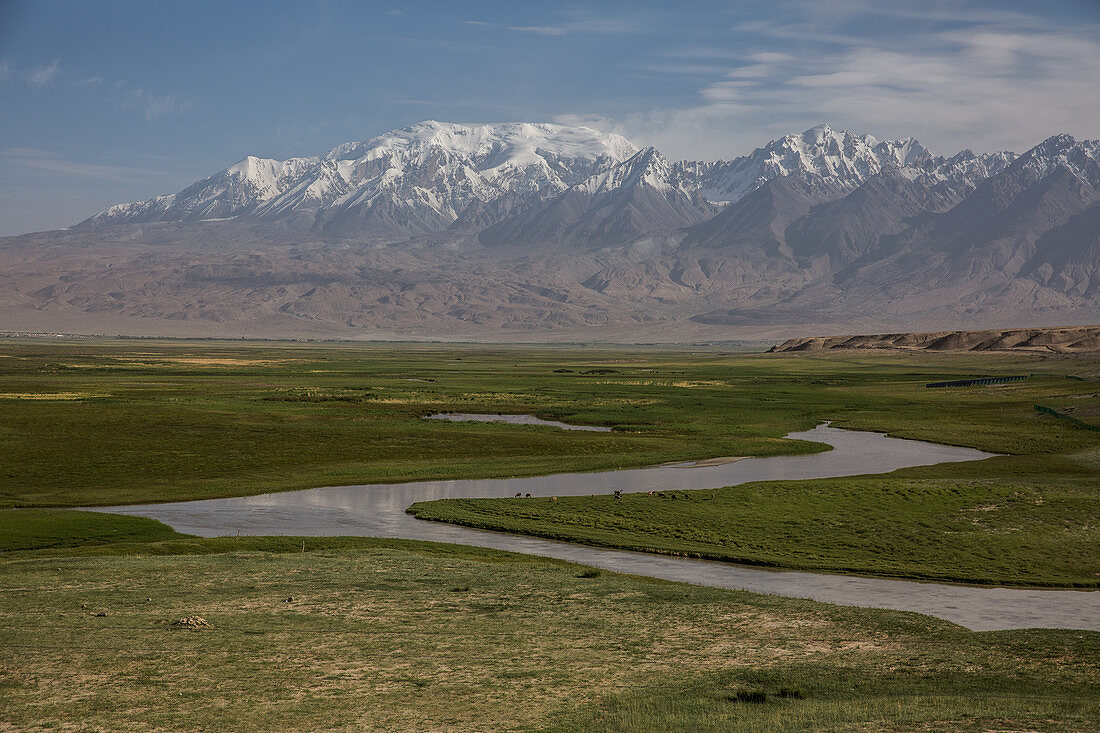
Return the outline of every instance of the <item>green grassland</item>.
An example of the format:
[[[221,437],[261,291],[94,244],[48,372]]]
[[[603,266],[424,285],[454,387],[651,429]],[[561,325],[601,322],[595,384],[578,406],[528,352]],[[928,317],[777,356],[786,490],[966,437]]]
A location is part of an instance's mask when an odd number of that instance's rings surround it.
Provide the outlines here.
[[[1034,411],[1033,403],[1049,404],[1065,414],[1088,416],[1100,400],[1093,383],[1047,377],[1014,384],[946,390],[924,390],[898,385],[868,384],[866,389],[891,410],[868,408],[828,414],[838,426],[882,430],[902,436],[971,446],[1006,454],[982,461],[910,468],[884,475],[815,480],[762,482],[714,490],[625,495],[621,501],[608,496],[525,499],[449,499],[414,504],[409,511],[420,518],[596,545],[780,567],[970,583],[1060,587],[1100,587],[1100,434]],[[1062,366],[1094,368],[1095,360],[1061,362]]]
[[[317,730],[706,731],[1093,730],[1100,713],[1100,633],[1037,630],[977,634],[934,618],[677,584],[602,572],[551,560],[450,545],[358,538],[194,538],[143,518],[65,510],[56,507],[206,498],[337,484],[595,470],[717,456],[806,453],[823,447],[781,437],[829,418],[836,424],[1006,453],[988,461],[909,469],[886,476],[756,485],[676,496],[417,505],[453,521],[514,523],[517,530],[590,542],[818,569],[1038,585],[1094,585],[1100,434],[1032,409],[1036,403],[1095,424],[1100,363],[1084,358],[928,354],[766,355],[628,348],[120,341],[5,341],[0,345],[0,730]],[[615,428],[611,433],[576,433],[540,427],[424,421],[434,411],[513,412]],[[998,387],[927,391],[924,382],[984,375],[1036,373],[1035,379]],[[192,615],[208,623],[195,629],[174,623]]]
[[[1096,358],[1015,362],[1017,372],[1037,374],[1028,381],[980,387],[929,390],[898,375],[892,380],[882,373],[897,365],[894,358],[866,357],[857,358],[809,358],[796,365],[849,371],[819,386],[818,405],[845,394],[847,402],[818,412],[842,427],[882,430],[901,436],[969,446],[1006,454],[983,461],[911,468],[885,475],[807,481],[765,482],[709,491],[627,495],[620,501],[610,497],[564,497],[559,500],[451,499],[416,504],[409,510],[419,518],[605,546],[791,568],[972,583],[1062,587],[1100,587],[1100,480],[1100,433],[1034,410],[1034,404],[1050,405],[1062,414],[1088,419],[1100,402],[1096,380],[1066,379],[1095,373]],[[973,356],[918,357],[907,363],[911,369],[975,364]],[[778,361],[777,370],[790,373],[796,366]],[[986,366],[988,373],[997,373],[995,357]]]
[[[598,470],[712,456],[793,454],[823,450],[818,444],[782,439],[783,435],[830,418],[837,424],[1021,455],[1067,454],[1097,445],[1100,435],[1033,411],[1033,403],[1074,406],[1094,402],[1100,362],[1082,358],[970,355],[770,355],[590,347],[496,347],[465,345],[348,345],[137,341],[5,341],[0,346],[0,506],[82,506],[208,498],[329,485],[445,478],[518,476],[561,471]],[[610,434],[493,424],[453,424],[419,419],[433,411],[515,412],[615,428]],[[1040,375],[1023,383],[968,390],[927,390],[927,381],[983,375],[1029,373]]]
[[[113,544],[11,553],[0,566],[0,730],[294,730],[707,731],[1094,730],[1100,711],[1100,633],[1064,631],[970,632],[947,622],[910,613],[852,608],[598,572],[562,562],[466,547],[390,540],[327,538],[301,538],[179,538],[150,542],[131,538]],[[194,629],[175,622],[195,615],[207,623]]]
[[[127,543],[147,543],[187,537],[159,522],[148,518],[77,510],[20,509],[0,511],[0,555],[27,550],[67,550],[71,548],[91,547]]]
[[[715,490],[664,492],[659,495],[625,494],[621,501],[606,496],[521,499],[448,499],[414,504],[410,510],[416,517],[594,545],[778,567],[982,584],[1100,587],[1100,534],[1096,530],[1097,484],[1095,478],[1012,480],[997,478],[899,478],[892,476],[755,483]]]
[[[384,344],[299,344],[138,341],[60,343],[9,340],[0,347],[0,507],[52,507],[195,499],[328,485],[441,478],[527,475],[559,471],[597,470],[693,458],[811,452],[825,447],[781,436],[828,419],[838,425],[979,448],[1007,455],[980,462],[911,469],[886,476],[756,485],[663,497],[639,496],[535,500],[449,500],[412,507],[419,517],[595,544],[786,567],[981,583],[1092,587],[1099,582],[1100,533],[1095,532],[1100,434],[1034,409],[1036,403],[1088,421],[1099,403],[1100,361],[1090,357],[871,353],[773,355],[624,348]],[[515,412],[615,428],[611,433],[574,432],[542,427],[426,421],[421,416],[438,411]],[[1027,381],[973,388],[925,389],[927,381],[1000,374],[1033,374]],[[57,528],[8,532],[0,550],[30,533],[50,543],[65,544],[64,522]],[[2,513],[0,527],[31,515]]]

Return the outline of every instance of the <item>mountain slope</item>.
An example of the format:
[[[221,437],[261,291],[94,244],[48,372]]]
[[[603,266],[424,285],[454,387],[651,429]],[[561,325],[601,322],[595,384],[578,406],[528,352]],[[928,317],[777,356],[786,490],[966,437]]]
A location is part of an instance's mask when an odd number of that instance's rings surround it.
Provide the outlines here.
[[[987,180],[950,210],[926,218],[901,236],[892,256],[869,263],[851,275],[861,279],[884,280],[889,272],[910,272],[909,281],[927,288],[957,284],[972,290],[1013,280],[1026,270],[1034,273],[1043,268],[1049,253],[1038,246],[1049,233],[1055,239],[1073,232],[1080,238],[1072,247],[1083,256],[1088,250],[1088,232],[1080,229],[1094,220],[1087,216],[1076,221],[1076,227],[1056,232],[1100,201],[1100,142],[1075,140],[1065,134],[1048,139]],[[1064,250],[1058,259],[1067,260]]]
[[[474,201],[490,201],[505,196],[539,199],[549,197],[635,153],[637,149],[623,137],[586,128],[546,124],[510,123],[474,126],[428,121],[365,141],[342,144],[321,157],[277,161],[249,158],[174,195],[113,207],[85,222],[91,225],[157,221],[189,221],[240,216],[266,221],[288,221],[300,229],[341,235],[396,236],[444,230]]]
[[[623,137],[586,128],[547,124],[513,123],[465,125],[427,121],[364,141],[345,143],[320,156],[277,161],[252,156],[177,193],[112,207],[82,223],[87,226],[156,222],[187,222],[232,218],[281,223],[297,230],[357,239],[396,239],[446,230],[476,232],[556,198],[583,183],[574,198],[584,198],[625,186],[652,200],[638,203],[638,213],[623,215],[637,223],[613,226],[607,231],[639,231],[649,217],[657,233],[699,220],[692,210],[711,211],[704,199],[721,205],[738,200],[777,177],[787,177],[819,202],[843,197],[883,170],[899,169],[911,177],[922,176],[942,188],[942,196],[959,198],[1013,158],[1009,153],[978,157],[966,150],[949,160],[937,158],[912,138],[880,142],[871,136],[835,131],[825,125],[779,139],[740,158],[712,163],[683,162],[672,165],[662,161],[653,175],[658,184],[640,188],[620,165],[640,150]],[[669,208],[660,204],[649,188],[665,193],[675,189],[690,205],[668,199]],[[595,225],[591,234],[598,237],[603,229]],[[640,212],[655,207],[652,217]],[[526,240],[538,239],[529,231]]]
[[[643,237],[665,235],[714,215],[716,208],[674,179],[671,165],[651,146],[639,152],[627,160],[570,188],[556,198],[528,209],[487,228],[478,236],[481,242],[489,246],[547,244],[598,248],[626,244]]]
[[[825,124],[775,140],[745,156],[731,160],[708,163],[684,162],[678,167],[682,176],[698,185],[706,199],[716,202],[735,202],[774,178],[787,177],[817,201],[835,200],[849,194],[870,178],[890,169],[903,171],[911,178],[922,176],[942,187],[942,195],[960,198],[985,178],[997,172],[1014,159],[1013,153],[1001,153],[979,156],[966,149],[950,159],[938,158],[913,138],[880,141],[869,135],[859,135],[846,131],[836,131]]]
[[[821,127],[775,141],[743,158],[717,163],[670,163],[657,152],[590,129],[516,123],[472,126],[429,122],[337,148],[322,156],[279,161],[249,158],[176,194],[113,208],[70,230],[0,240],[0,329],[191,335],[434,335],[500,338],[502,334],[535,333],[540,338],[682,340],[862,330],[866,332],[1076,324],[1100,321],[1100,143],[1056,135],[1022,155],[961,153],[941,159],[910,138],[887,142]],[[724,207],[707,200],[717,195],[730,197]]]

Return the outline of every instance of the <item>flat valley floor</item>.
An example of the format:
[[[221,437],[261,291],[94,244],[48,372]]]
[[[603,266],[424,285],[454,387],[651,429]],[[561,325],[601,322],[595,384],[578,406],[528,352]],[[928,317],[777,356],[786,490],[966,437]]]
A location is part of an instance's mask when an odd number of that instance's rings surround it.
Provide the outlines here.
[[[1093,730],[1100,715],[1100,633],[1041,629],[981,633],[917,614],[839,606],[627,576],[557,561],[456,545],[364,538],[188,537],[152,520],[70,508],[249,495],[319,486],[590,471],[720,457],[811,453],[824,446],[781,437],[821,422],[998,453],[983,461],[911,468],[885,475],[748,484],[714,491],[714,501],[644,501],[582,496],[556,502],[493,499],[451,500],[420,505],[433,519],[594,544],[834,572],[1023,587],[1094,589],[1100,582],[1097,491],[1100,481],[1100,361],[1095,356],[844,353],[764,355],[697,349],[119,340],[0,340],[0,553],[0,729],[573,730]],[[422,420],[437,412],[530,414],[567,423],[612,427],[610,432],[567,431],[545,426]],[[959,389],[925,389],[928,382],[1028,373],[1020,382]]]

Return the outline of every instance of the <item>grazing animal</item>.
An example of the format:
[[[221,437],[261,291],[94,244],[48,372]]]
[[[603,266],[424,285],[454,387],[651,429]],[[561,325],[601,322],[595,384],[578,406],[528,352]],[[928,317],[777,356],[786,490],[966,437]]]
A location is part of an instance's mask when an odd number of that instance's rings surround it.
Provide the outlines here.
[[[623,499],[622,494],[622,490],[620,489],[616,489],[618,490],[614,490],[614,497],[615,499],[620,501]]]
[[[530,493],[526,493],[525,496],[525,498],[532,498],[532,494]]]
[[[521,492],[517,492],[514,498],[520,498],[522,497],[522,493]]]
[[[558,497],[554,496],[549,500],[552,502],[556,502],[558,501]]]

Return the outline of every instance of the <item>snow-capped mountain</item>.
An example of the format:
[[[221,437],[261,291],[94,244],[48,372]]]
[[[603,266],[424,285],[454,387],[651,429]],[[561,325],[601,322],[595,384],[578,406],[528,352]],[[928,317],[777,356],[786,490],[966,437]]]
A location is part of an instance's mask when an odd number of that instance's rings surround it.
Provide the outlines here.
[[[583,127],[521,123],[465,125],[427,121],[361,142],[345,143],[320,156],[282,161],[250,157],[177,193],[110,208],[88,220],[88,224],[209,220],[231,218],[285,222],[293,228],[339,236],[389,238],[444,231],[479,231],[551,200],[580,185],[589,195],[637,185],[623,164],[640,150],[624,137]],[[937,157],[913,138],[883,141],[822,125],[776,140],[746,156],[727,161],[669,163],[663,160],[647,174],[646,188],[719,205],[733,203],[777,177],[789,178],[816,203],[841,198],[884,170],[897,170],[907,177],[938,188],[943,199],[952,205],[1015,158],[1010,152],[981,156],[965,151],[949,159]]]
[[[573,186],[558,196],[505,218],[481,232],[479,239],[485,245],[522,245],[544,243],[580,245],[596,249],[628,243],[646,236],[665,235],[714,215],[718,210],[699,195],[698,189],[674,175],[673,167],[654,147],[648,147],[626,160]]]
[[[158,221],[194,221],[235,217],[288,221],[302,229],[319,229],[332,233],[416,233],[447,229],[471,204],[479,205],[506,197],[517,201],[540,200],[560,193],[572,185],[633,155],[638,149],[623,137],[582,127],[519,123],[468,125],[428,121],[365,141],[341,144],[323,156],[279,161],[250,157],[178,193],[137,203],[114,206],[88,220],[95,224]]]
[[[590,327],[614,337],[729,338],[733,329],[798,330],[920,330],[1095,322],[1100,314],[1100,142],[1057,134],[1024,153],[935,155],[911,138],[883,141],[822,126],[772,142],[744,157],[714,163],[670,162],[657,151],[588,128],[522,124],[462,125],[426,122],[312,157],[279,161],[250,157],[175,194],[113,207],[78,227],[0,241],[0,326],[181,335],[360,335],[367,333],[500,335],[528,331],[586,339]]]
[[[897,169],[909,178],[924,177],[961,197],[985,178],[997,172],[1016,157],[1011,152],[978,156],[967,149],[949,160],[936,156],[912,137],[881,141],[872,136],[832,130],[826,123],[797,134],[792,134],[773,141],[745,156],[731,160],[707,163],[687,162],[679,164],[681,175],[699,186],[703,195],[713,203],[734,203],[771,180],[780,176],[791,178],[812,198],[822,202],[840,198],[852,192],[870,178],[885,170]]]

